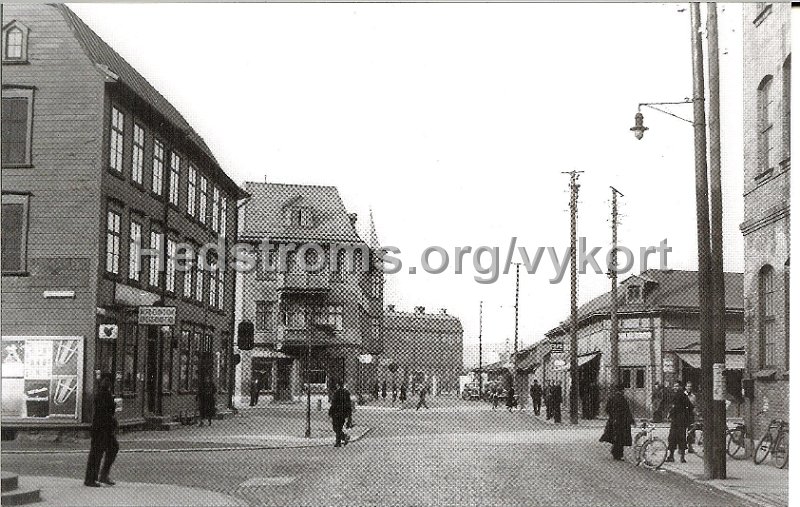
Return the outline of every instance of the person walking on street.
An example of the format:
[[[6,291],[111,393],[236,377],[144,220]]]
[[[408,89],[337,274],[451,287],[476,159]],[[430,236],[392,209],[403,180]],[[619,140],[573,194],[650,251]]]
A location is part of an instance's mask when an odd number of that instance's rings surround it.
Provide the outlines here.
[[[515,405],[515,391],[513,385],[510,385],[507,391],[506,402],[506,406],[509,412],[511,412]]]
[[[546,410],[546,420],[552,419],[553,412],[552,409],[552,386],[551,381],[545,381],[545,385],[543,390],[545,406]]]
[[[382,400],[386,400],[387,396],[387,383],[385,379],[382,383],[381,390],[381,397],[384,399]]]
[[[422,384],[419,389],[418,396],[419,394],[419,400],[415,410],[419,410],[423,405],[425,409],[429,409],[426,403],[427,385]]]
[[[693,389],[693,385],[691,381],[687,381],[685,391],[687,397],[692,405],[691,418],[690,416],[689,424],[694,423],[698,418],[698,410],[697,395]],[[687,453],[694,453],[693,444],[694,442],[692,438],[691,440],[687,440]]]
[[[619,461],[623,460],[624,446],[632,446],[631,425],[635,423],[629,405],[623,394],[624,386],[618,385],[609,399],[606,405],[606,410],[608,417],[604,432],[600,439],[601,442],[608,442],[612,444],[611,452],[613,459]]]
[[[651,396],[652,410],[652,418],[654,423],[659,423],[663,421],[663,408],[662,404],[663,398],[662,387],[660,383],[656,382],[653,389]]]
[[[501,392],[501,388],[499,384],[495,384],[492,389],[492,398],[493,410],[495,410],[499,404],[499,400]]]
[[[683,388],[682,382],[676,381],[673,388],[674,392],[671,407],[669,411],[670,427],[668,439],[668,446],[669,454],[665,461],[670,462],[674,462],[674,453],[676,448],[679,450],[680,462],[685,464],[686,434],[687,428],[690,423],[691,415],[693,407]]]
[[[399,395],[400,409],[402,409],[403,405],[407,398],[407,385],[405,381],[403,381],[400,386]]]
[[[559,380],[553,388],[552,396],[553,414],[553,418],[555,423],[561,423],[561,407],[563,399],[561,383]]]
[[[115,416],[116,406],[112,392],[113,376],[108,373],[101,377],[99,388],[94,400],[94,408],[91,431],[91,441],[85,476],[84,485],[91,487],[100,487],[104,484],[112,487],[115,483],[109,476],[110,471],[119,450],[119,445],[115,435],[117,421]]]
[[[344,432],[343,427],[346,421],[352,414],[352,406],[350,394],[344,386],[343,382],[337,381],[335,390],[328,413],[332,420],[332,425],[336,436],[335,447],[341,447],[343,443],[346,446],[350,439],[349,435]]]
[[[396,383],[393,379],[392,386],[392,406],[394,406],[398,396],[397,387]]]
[[[253,372],[253,373],[250,385],[250,406],[252,407],[257,405],[259,397],[260,385],[260,372]]]
[[[198,409],[200,417],[199,426],[202,428],[204,419],[208,421],[208,425],[211,426],[211,420],[216,414],[216,387],[210,376],[205,376],[203,382],[198,390],[197,396],[198,400]]]
[[[542,394],[542,390],[541,386],[538,382],[538,380],[534,380],[533,384],[530,388],[530,393],[534,415],[539,416],[540,414]]]

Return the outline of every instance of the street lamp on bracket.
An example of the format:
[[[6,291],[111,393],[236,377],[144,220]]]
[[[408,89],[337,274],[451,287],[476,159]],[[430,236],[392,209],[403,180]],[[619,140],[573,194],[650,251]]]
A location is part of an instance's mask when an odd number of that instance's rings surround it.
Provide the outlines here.
[[[693,104],[694,100],[687,97],[684,101],[676,102],[663,102],[639,103],[635,117],[635,125],[629,129],[634,132],[635,137],[639,140],[643,139],[644,132],[650,129],[643,124],[643,115],[641,112],[642,107],[648,107],[655,110],[674,117],[694,125],[694,122],[663,109],[655,106],[670,105],[678,105]]]

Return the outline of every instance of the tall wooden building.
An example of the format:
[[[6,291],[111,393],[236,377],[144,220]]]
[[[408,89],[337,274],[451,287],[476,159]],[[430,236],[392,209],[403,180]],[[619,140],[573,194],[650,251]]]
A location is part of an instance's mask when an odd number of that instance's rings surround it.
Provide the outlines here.
[[[121,424],[141,424],[147,419],[170,419],[195,410],[197,383],[209,374],[220,390],[218,407],[228,405],[232,353],[235,277],[221,261],[219,270],[203,272],[196,264],[185,272],[175,263],[181,245],[228,244],[237,237],[237,201],[246,195],[223,171],[208,146],[186,120],[151,84],[64,5],[4,5],[2,26],[2,412],[4,425],[77,424],[90,421],[93,392],[100,373],[114,373],[116,394],[122,398]],[[166,325],[171,309],[160,319],[139,319],[139,307],[162,306],[174,308],[174,325]],[[157,258],[138,255],[148,249],[159,249],[165,261],[159,270]]]

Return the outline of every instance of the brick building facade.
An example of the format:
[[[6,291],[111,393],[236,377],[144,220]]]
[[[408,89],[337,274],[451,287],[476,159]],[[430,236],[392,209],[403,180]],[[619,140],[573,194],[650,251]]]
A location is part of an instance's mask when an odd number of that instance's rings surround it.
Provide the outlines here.
[[[758,2],[743,5],[744,107],[744,221],[740,226],[745,241],[745,274],[744,289],[747,344],[747,375],[754,385],[752,398],[748,397],[747,422],[756,434],[761,434],[771,418],[788,419],[789,387],[789,280],[790,236],[790,135],[791,46],[790,27],[790,4]]]
[[[230,382],[235,278],[227,266],[209,273],[195,267],[185,272],[175,265],[179,244],[226,243],[237,234],[236,202],[246,195],[222,170],[210,149],[179,112],[130,65],[64,5],[4,5],[2,25],[2,268],[3,424],[77,424],[90,421],[95,380],[106,371],[116,376],[115,393],[122,398],[121,424],[139,424],[150,418],[163,421],[195,412],[197,384],[208,374],[219,387],[218,408],[227,407]],[[138,307],[160,305],[176,308],[174,326],[139,325]],[[166,260],[160,270],[156,258],[137,255],[147,249],[158,249]]]

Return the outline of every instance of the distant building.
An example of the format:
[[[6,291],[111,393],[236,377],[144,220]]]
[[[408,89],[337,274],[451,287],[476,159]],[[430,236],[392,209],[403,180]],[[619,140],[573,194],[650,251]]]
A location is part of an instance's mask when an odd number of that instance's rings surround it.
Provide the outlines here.
[[[744,115],[744,220],[740,227],[744,236],[745,250],[744,298],[748,356],[747,363],[748,390],[747,424],[759,435],[772,418],[789,419],[789,341],[790,175],[791,42],[790,30],[791,6],[787,3],[743,3]],[[756,416],[762,410],[767,412],[762,416]]]
[[[437,392],[458,392],[458,378],[463,368],[463,329],[459,318],[447,313],[446,308],[434,313],[426,313],[424,307],[419,306],[412,312],[398,311],[394,305],[388,305],[384,313],[384,350],[382,361],[386,365],[393,363],[398,367],[395,373],[379,368],[379,377],[390,385],[393,380],[398,383],[403,379],[413,383],[425,381],[433,384]]]
[[[698,275],[696,271],[661,270],[651,269],[620,282],[618,298],[620,376],[634,413],[640,416],[650,415],[652,390],[655,382],[670,384],[676,380],[690,381],[699,386],[700,371]],[[578,388],[582,401],[587,395],[589,385],[598,384],[601,400],[607,399],[610,387],[610,319],[611,295],[609,291],[578,308]],[[728,395],[732,402],[732,414],[737,414],[741,401],[741,382],[745,364],[742,288],[742,273],[725,273],[726,301],[726,378]],[[541,382],[549,380],[562,381],[567,406],[570,381],[570,325],[568,319],[546,333],[546,340],[526,349],[520,356],[521,367],[528,373],[530,383],[535,378]]]
[[[348,214],[336,188],[331,186],[302,185],[250,182],[245,185],[252,197],[245,207],[241,240],[256,245],[268,240],[273,247],[270,253],[258,252],[258,269],[243,275],[242,319],[253,322],[255,327],[255,349],[241,352],[241,362],[236,371],[237,396],[249,396],[251,382],[256,374],[260,380],[260,391],[276,400],[290,400],[299,396],[308,381],[313,392],[325,393],[337,379],[347,382],[352,392],[371,370],[360,363],[358,357],[380,354],[382,349],[383,274],[374,268],[375,252],[356,234],[356,214]]]
[[[220,265],[216,271],[175,269],[178,244],[229,243],[237,237],[236,203],[246,195],[226,174],[210,149],[183,116],[148,81],[64,5],[3,5],[2,36],[2,425],[73,425],[91,422],[93,391],[102,372],[116,376],[115,393],[123,399],[119,420],[122,425],[143,424],[147,418],[157,423],[195,412],[198,383],[210,376],[220,391],[217,401],[220,410],[229,404],[232,350],[235,277],[230,265]],[[155,304],[174,308],[174,321],[138,320],[138,308]],[[164,269],[158,269],[156,258],[138,255],[146,249],[159,249],[165,258]]]

